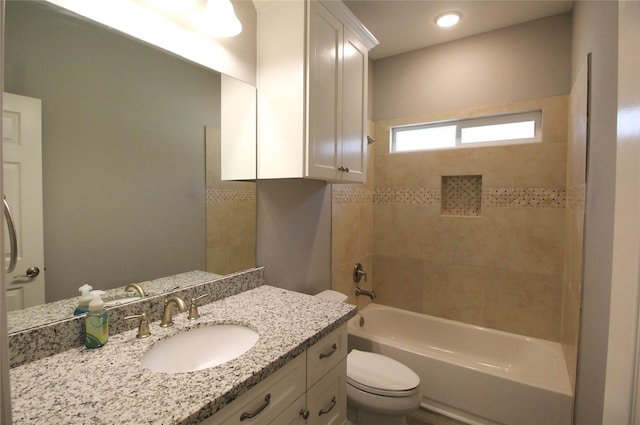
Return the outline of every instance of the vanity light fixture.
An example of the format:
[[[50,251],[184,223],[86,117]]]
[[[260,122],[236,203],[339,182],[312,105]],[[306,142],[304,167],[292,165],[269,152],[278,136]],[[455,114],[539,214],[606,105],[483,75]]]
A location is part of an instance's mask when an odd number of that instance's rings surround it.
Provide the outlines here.
[[[232,37],[238,35],[242,30],[242,25],[235,14],[233,6],[229,0],[208,0],[202,13],[195,15],[193,21],[198,29],[213,37]]]
[[[145,0],[149,5],[165,13],[174,15],[176,14],[180,15],[183,14],[192,13],[196,8],[198,0],[183,0],[179,1],[171,0]]]
[[[232,4],[230,0],[136,0],[136,1],[145,3],[168,18],[188,28],[193,28],[202,33],[208,36],[215,37],[232,37],[237,35],[242,31],[242,26],[236,15]]]
[[[454,11],[452,12],[448,12],[441,14],[436,17],[435,21],[438,26],[442,28],[446,28],[451,27],[457,24],[461,20],[462,16],[461,12]]]

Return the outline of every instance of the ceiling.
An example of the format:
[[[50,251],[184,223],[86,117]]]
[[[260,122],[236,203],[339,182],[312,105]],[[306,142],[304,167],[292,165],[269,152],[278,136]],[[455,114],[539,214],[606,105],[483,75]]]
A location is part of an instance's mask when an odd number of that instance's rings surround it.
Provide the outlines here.
[[[345,4],[381,43],[370,51],[369,56],[374,60],[474,35],[501,28],[570,11],[573,5],[573,0],[456,0],[344,0]],[[436,26],[434,18],[445,11],[457,11],[462,13],[462,19],[455,27],[443,29]]]

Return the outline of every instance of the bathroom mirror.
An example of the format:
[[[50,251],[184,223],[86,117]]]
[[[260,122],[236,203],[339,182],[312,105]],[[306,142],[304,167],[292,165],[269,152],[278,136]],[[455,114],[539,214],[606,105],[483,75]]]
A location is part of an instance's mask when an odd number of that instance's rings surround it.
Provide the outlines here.
[[[77,297],[79,286],[87,283],[98,289],[110,289],[194,270],[205,270],[221,275],[255,266],[255,227],[241,223],[228,235],[218,225],[215,235],[207,233],[207,215],[215,215],[220,219],[238,209],[238,202],[245,202],[255,216],[255,182],[225,182],[225,196],[211,196],[205,165],[205,138],[210,128],[216,130],[219,138],[221,123],[221,74],[192,63],[77,16],[48,3],[39,1],[7,1],[6,6],[5,35],[5,92],[40,99],[42,104],[42,162],[45,283],[47,302]],[[212,246],[219,257],[228,256],[229,261],[218,261],[214,269],[207,270],[207,249]],[[223,249],[230,239],[237,240],[239,230],[246,231],[242,238],[246,243],[228,250]],[[220,141],[206,144],[210,149],[219,149]],[[220,164],[208,164],[207,168],[219,170]],[[249,217],[245,220],[253,225],[256,219]],[[7,288],[11,290],[11,280],[7,278]],[[249,255],[239,259],[239,252]]]

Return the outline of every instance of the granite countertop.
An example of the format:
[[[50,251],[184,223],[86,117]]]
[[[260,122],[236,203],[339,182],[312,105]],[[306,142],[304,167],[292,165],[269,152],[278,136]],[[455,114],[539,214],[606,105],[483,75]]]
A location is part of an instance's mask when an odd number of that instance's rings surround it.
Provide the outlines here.
[[[150,324],[152,337],[137,340],[136,329],[111,336],[107,344],[99,349],[76,348],[11,369],[11,387],[14,424],[190,424],[199,422],[229,403],[288,362],[355,314],[355,306],[322,299],[274,287],[265,285],[200,307],[200,318],[193,322],[188,321],[186,312],[174,315],[175,326],[167,329],[160,328],[157,321]],[[241,356],[217,367],[201,371],[168,375],[145,369],[141,363],[142,354],[157,342],[169,336],[188,329],[222,323],[244,324],[258,331],[260,338],[253,348]]]

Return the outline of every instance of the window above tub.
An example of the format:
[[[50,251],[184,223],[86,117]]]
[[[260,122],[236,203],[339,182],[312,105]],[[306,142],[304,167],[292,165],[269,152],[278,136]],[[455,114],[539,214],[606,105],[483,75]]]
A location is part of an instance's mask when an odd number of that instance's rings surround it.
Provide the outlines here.
[[[431,122],[391,127],[391,152],[402,152],[487,146],[537,142],[541,142],[542,110],[522,112],[445,121]]]

